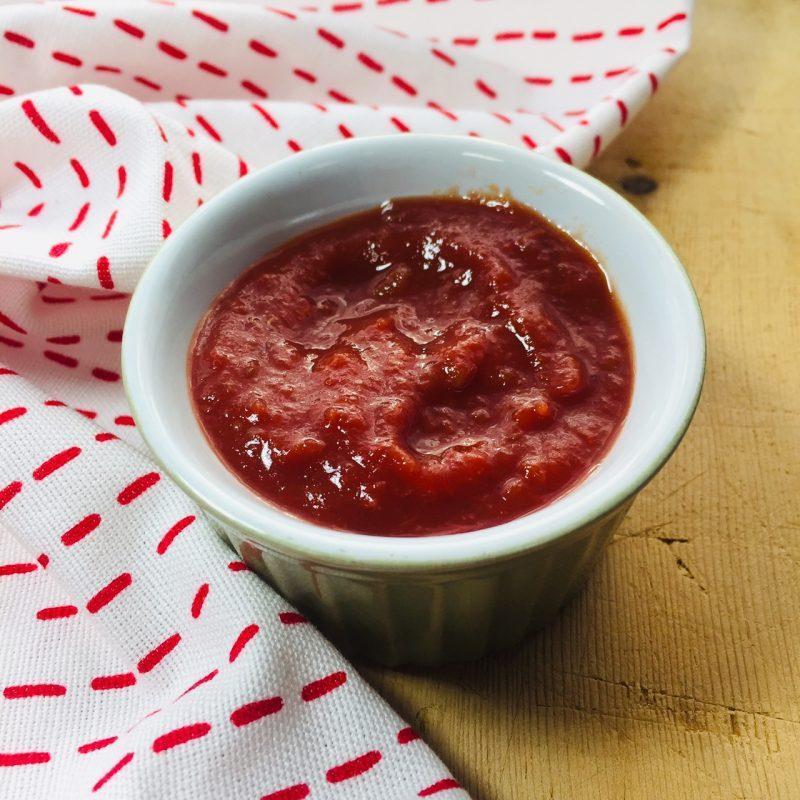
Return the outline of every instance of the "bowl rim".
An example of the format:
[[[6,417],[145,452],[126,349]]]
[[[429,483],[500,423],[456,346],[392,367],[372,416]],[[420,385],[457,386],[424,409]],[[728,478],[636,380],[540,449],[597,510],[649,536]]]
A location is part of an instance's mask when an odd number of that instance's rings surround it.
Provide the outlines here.
[[[675,450],[686,431],[699,401],[705,372],[706,340],[701,309],[694,289],[683,265],[662,235],[643,214],[618,193],[582,170],[542,154],[527,152],[507,144],[461,136],[426,134],[398,134],[345,140],[301,152],[246,175],[206,202],[176,229],[146,267],[133,294],[125,320],[122,348],[123,382],[137,428],[157,463],[200,507],[244,537],[273,552],[350,572],[444,572],[462,570],[489,562],[502,561],[569,537],[621,507],[653,478]],[[589,191],[618,213],[629,217],[632,224],[642,226],[672,266],[687,298],[689,316],[695,324],[686,330],[691,347],[689,368],[684,375],[684,389],[672,424],[633,476],[609,489],[600,502],[579,514],[569,514],[569,505],[555,524],[537,526],[536,511],[497,525],[466,532],[416,537],[384,536],[332,529],[307,522],[263,501],[263,524],[258,528],[236,514],[236,501],[220,502],[205,495],[182,474],[176,448],[154,436],[144,402],[147,391],[140,379],[138,326],[146,323],[148,304],[158,300],[149,290],[157,272],[167,268],[206,219],[223,211],[234,196],[267,189],[271,179],[284,173],[291,180],[301,166],[309,167],[332,152],[386,147],[429,146],[463,148],[467,145],[496,157],[526,158],[567,181],[560,183],[564,191]],[[570,489],[553,503],[569,498]]]

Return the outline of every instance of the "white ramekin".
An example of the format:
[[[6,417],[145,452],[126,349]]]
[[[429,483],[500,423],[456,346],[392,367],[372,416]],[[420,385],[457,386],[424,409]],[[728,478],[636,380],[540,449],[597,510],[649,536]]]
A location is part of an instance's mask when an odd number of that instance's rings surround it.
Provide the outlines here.
[[[146,270],[134,294],[125,325],[122,356],[125,384],[138,428],[163,468],[222,528],[243,559],[345,649],[387,664],[429,664],[477,657],[515,642],[544,623],[578,588],[638,491],[664,464],[686,430],[700,395],[706,345],[700,309],[687,275],[667,243],[640,213],[607,186],[575,168],[504,145],[460,137],[402,135],[345,141],[295,155],[243,179],[207,203],[174,232]],[[376,206],[388,198],[454,191],[503,191],[540,212],[586,245],[602,263],[627,315],[634,343],[636,376],[631,408],[614,446],[581,484],[547,507],[493,528],[461,534],[408,539],[334,531],[304,522],[266,503],[241,483],[214,455],[194,415],[187,384],[187,352],[196,324],[219,292],[233,279],[272,248],[306,230],[354,212]]]

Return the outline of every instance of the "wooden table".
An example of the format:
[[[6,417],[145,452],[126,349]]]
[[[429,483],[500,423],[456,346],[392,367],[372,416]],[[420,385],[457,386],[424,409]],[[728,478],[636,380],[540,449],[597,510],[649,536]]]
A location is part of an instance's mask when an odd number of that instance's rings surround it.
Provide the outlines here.
[[[704,0],[696,11],[694,48],[646,109],[591,170],[613,187],[635,173],[655,178],[659,187],[648,195],[629,196],[673,244],[693,279],[705,315],[709,347],[708,373],[699,411],[686,439],[666,468],[641,495],[585,590],[549,628],[512,652],[475,663],[411,674],[365,668],[365,675],[425,737],[477,800],[664,798],[800,798],[800,300],[800,50],[800,5],[790,1]]]

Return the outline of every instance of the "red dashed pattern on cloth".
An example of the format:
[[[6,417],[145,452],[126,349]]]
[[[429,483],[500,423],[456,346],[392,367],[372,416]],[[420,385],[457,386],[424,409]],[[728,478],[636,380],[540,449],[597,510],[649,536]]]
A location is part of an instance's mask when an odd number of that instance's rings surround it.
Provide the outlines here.
[[[340,139],[415,132],[487,137],[583,166],[631,121],[689,45],[689,0],[522,5],[508,0],[382,0],[258,3],[126,2],[89,2],[4,5],[0,15],[0,526],[0,796],[33,798],[231,797],[277,799],[466,797],[466,792],[413,731],[382,702],[301,614],[288,607],[229,550],[203,515],[152,463],[137,431],[121,387],[119,356],[128,298],[150,257],[194,209],[241,176],[294,153]]]

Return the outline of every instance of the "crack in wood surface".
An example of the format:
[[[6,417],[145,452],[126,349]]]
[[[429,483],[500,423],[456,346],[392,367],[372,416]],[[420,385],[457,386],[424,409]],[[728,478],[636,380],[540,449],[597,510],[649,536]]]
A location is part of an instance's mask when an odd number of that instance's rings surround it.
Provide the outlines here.
[[[692,703],[731,713],[763,718],[792,725],[800,725],[800,719],[788,718],[767,710],[753,709],[734,704],[708,700],[691,694],[672,692],[665,689],[656,689],[637,682],[630,682],[622,680],[614,680],[591,674],[557,669],[559,673],[624,689],[629,692],[646,697],[658,697]],[[663,708],[652,703],[643,703],[649,708],[681,713],[682,709],[669,707]]]

